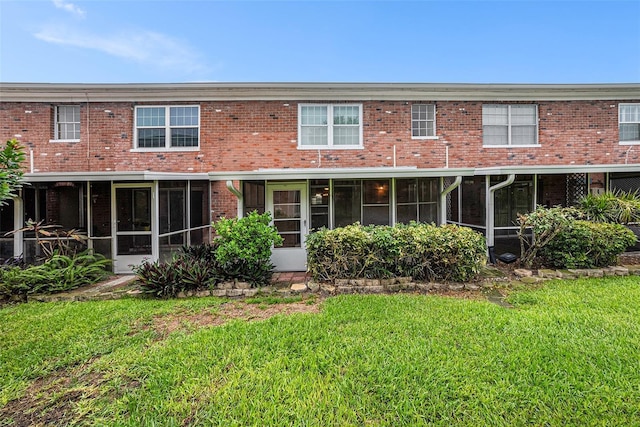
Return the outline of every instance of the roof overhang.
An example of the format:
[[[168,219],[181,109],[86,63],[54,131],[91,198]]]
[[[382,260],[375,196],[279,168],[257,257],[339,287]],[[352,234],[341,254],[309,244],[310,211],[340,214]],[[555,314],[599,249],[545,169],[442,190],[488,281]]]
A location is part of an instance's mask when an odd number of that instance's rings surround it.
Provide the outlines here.
[[[82,181],[157,181],[184,180],[209,180],[208,173],[173,173],[146,171],[104,171],[102,172],[69,172],[65,173],[55,172],[46,172],[28,173],[24,174],[25,181],[29,183],[63,181],[73,181],[77,182]]]
[[[26,183],[69,181],[100,181],[141,182],[183,180],[209,180],[213,181],[242,180],[295,180],[318,179],[374,179],[431,177],[506,175],[514,174],[521,175],[535,174],[542,175],[586,173],[640,172],[640,164],[626,164],[622,165],[551,165],[529,166],[512,166],[481,168],[437,168],[393,167],[354,168],[260,169],[249,171],[226,171],[203,173],[176,173],[145,171],[70,172],[65,173],[55,172],[24,173],[24,178]]]
[[[436,177],[466,175],[472,176],[474,169],[470,168],[460,168],[450,169],[446,168],[420,169],[413,167],[375,167],[373,168],[326,168],[304,169],[260,169],[252,171],[222,172],[210,172],[209,176],[211,180],[291,180],[314,179],[360,179],[393,178]]]
[[[640,164],[627,164],[605,165],[550,165],[528,166],[515,166],[497,167],[479,168],[475,170],[475,175],[492,175],[529,174],[549,175],[556,174],[591,173],[635,172],[640,172]]]
[[[365,101],[369,100],[384,101],[537,101],[570,100],[640,100],[640,83],[614,84],[447,84],[425,83],[175,83],[153,84],[68,84],[46,83],[0,83],[0,101],[5,102],[168,102],[231,101],[252,100],[263,101]]]

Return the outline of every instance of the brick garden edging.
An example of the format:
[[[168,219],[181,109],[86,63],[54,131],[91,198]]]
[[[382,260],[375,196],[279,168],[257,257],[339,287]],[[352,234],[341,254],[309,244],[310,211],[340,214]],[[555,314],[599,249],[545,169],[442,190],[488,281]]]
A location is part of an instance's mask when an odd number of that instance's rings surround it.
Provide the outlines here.
[[[489,278],[477,282],[459,283],[413,282],[411,277],[404,277],[389,279],[339,279],[331,283],[324,283],[309,281],[283,286],[277,285],[253,288],[246,282],[224,282],[217,285],[215,289],[208,290],[179,292],[177,298],[218,296],[219,297],[242,298],[253,297],[258,295],[287,297],[307,293],[320,293],[328,295],[351,294],[366,294],[408,292],[455,291],[475,291],[494,288],[498,283],[516,283],[533,284],[548,280],[559,279],[569,280],[586,277],[625,276],[632,275],[640,276],[640,264],[635,264],[593,269],[568,269],[564,270],[542,269],[535,270],[517,269],[513,271],[514,279],[505,276]],[[131,276],[116,279],[107,284],[95,285],[85,290],[79,289],[66,293],[46,295],[29,295],[27,300],[47,302],[60,301],[79,301],[117,299],[125,297],[147,297],[140,289],[132,288],[135,279]],[[120,287],[127,282],[128,286]]]

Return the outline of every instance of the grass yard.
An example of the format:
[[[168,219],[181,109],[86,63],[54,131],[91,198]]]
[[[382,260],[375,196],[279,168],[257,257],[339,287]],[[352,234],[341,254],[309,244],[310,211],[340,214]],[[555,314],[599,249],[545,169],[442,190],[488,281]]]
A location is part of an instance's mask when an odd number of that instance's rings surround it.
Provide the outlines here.
[[[640,426],[640,282],[637,277],[548,282],[538,288],[514,290],[508,299],[516,308],[506,309],[483,300],[419,295],[356,295],[286,303],[265,299],[248,304],[211,298],[163,301],[128,299],[113,301],[76,303],[34,303],[0,308],[0,425],[89,425],[336,426],[403,426],[426,425],[458,426],[505,425],[583,426],[587,425]]]

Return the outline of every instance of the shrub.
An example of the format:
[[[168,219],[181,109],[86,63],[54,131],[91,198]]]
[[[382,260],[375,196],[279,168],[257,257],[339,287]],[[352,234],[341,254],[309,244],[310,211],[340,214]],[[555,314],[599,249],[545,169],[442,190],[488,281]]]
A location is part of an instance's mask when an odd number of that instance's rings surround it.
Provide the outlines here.
[[[525,214],[518,214],[518,220],[519,228],[518,233],[521,249],[521,255],[520,260],[523,265],[527,267],[531,266],[541,250],[560,233],[564,230],[576,219],[581,217],[582,213],[574,208],[565,208],[557,206],[552,208],[547,208],[539,205],[535,211]],[[529,229],[532,233],[532,238],[528,234]]]
[[[579,204],[579,208],[585,215],[586,219],[596,222],[603,222],[621,224],[640,222],[640,197],[637,192],[622,192],[609,192],[596,196],[589,194],[582,199]]]
[[[559,268],[586,268],[603,267],[616,264],[617,258],[629,246],[633,245],[636,241],[636,237],[634,233],[624,226],[619,224],[599,223],[580,220],[575,220],[560,232],[543,248],[541,252],[546,264]]]
[[[398,225],[394,227],[384,226],[364,226],[356,224],[332,230],[322,229],[307,237],[308,267],[315,280],[330,281],[342,278],[383,278],[405,276],[410,276],[417,280],[447,280],[462,281],[472,279],[479,271],[485,260],[485,244],[484,237],[468,228],[449,225],[438,227],[426,224]]]
[[[137,277],[143,292],[161,297],[169,297],[176,296],[179,292],[213,287],[220,279],[220,277],[216,263],[210,255],[211,245],[206,244],[183,248],[181,252],[174,255],[169,262],[152,262],[146,261],[139,265],[132,268]]]
[[[217,234],[215,254],[216,260],[225,275],[230,278],[236,278],[249,282],[255,286],[269,283],[274,267],[271,261],[271,253],[272,247],[281,245],[283,241],[274,226],[270,225],[271,219],[270,213],[259,214],[255,211],[242,218],[221,219],[212,225]]]
[[[87,250],[75,256],[54,254],[42,264],[25,268],[11,267],[3,269],[0,279],[4,283],[0,287],[0,291],[8,295],[23,295],[39,293],[48,293],[68,291],[89,284],[97,282],[105,278],[109,273],[106,268],[110,262],[103,256]]]

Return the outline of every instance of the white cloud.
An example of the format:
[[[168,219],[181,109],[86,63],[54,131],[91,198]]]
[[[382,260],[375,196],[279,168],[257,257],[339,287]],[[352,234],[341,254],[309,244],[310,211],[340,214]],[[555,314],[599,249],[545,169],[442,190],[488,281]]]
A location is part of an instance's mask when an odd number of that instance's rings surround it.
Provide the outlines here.
[[[64,10],[73,14],[79,17],[84,18],[85,14],[85,11],[77,6],[75,4],[66,2],[63,0],[52,0],[54,5],[56,8]]]
[[[178,70],[190,74],[202,73],[207,71],[207,67],[201,63],[199,54],[187,44],[160,33],[148,31],[124,32],[119,34],[106,36],[88,33],[61,26],[57,26],[44,29],[35,34],[36,38],[46,42],[61,45],[71,46],[99,51],[117,57],[158,68],[158,67],[172,71]]]

